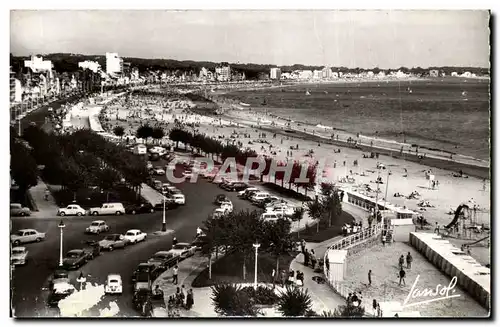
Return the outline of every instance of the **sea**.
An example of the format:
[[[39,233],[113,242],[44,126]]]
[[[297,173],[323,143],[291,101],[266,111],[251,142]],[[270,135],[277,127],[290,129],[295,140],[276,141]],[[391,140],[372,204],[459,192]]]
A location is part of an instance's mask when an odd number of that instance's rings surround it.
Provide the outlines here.
[[[417,145],[489,161],[490,157],[490,79],[469,79],[450,77],[421,80],[381,81],[339,83],[305,84],[254,90],[241,90],[230,92],[225,96],[250,105],[248,110],[265,111],[287,119],[308,124],[329,126],[337,130]]]

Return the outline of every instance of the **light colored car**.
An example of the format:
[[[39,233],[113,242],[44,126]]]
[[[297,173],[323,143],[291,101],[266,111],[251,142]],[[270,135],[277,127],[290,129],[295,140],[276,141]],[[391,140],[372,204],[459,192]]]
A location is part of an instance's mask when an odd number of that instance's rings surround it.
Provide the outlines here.
[[[149,160],[146,165],[146,169],[150,170],[153,169],[153,166],[151,162]]]
[[[59,209],[57,214],[61,216],[68,216],[72,215],[81,216],[86,215],[86,210],[84,209],[79,205],[75,204],[70,204],[72,205],[69,205],[65,208],[59,208]]]
[[[196,250],[196,246],[194,246],[188,243],[177,243],[177,244],[173,246],[171,250],[167,251],[170,253],[174,255],[175,256],[180,256],[180,258],[184,259],[191,256],[195,254]]]
[[[184,205],[185,203],[185,196],[182,194],[176,193],[171,195],[175,203],[180,205]]]
[[[89,227],[86,228],[85,232],[88,233],[95,234],[99,234],[102,232],[107,232],[111,229],[110,228],[103,220],[98,220],[92,222]]]
[[[123,289],[121,276],[117,274],[109,274],[107,277],[105,288],[105,294],[122,294]]]
[[[24,243],[35,242],[39,242],[45,239],[45,233],[42,233],[37,231],[33,229],[21,229],[14,234],[10,235],[12,244],[16,246],[21,244]]]
[[[123,235],[119,234],[113,234],[106,236],[104,239],[99,242],[99,246],[103,249],[105,249],[109,251],[112,251],[117,248],[123,248],[128,244],[128,240],[125,239]]]
[[[165,170],[163,168],[159,167],[155,167],[153,170],[153,173],[156,175],[165,175]]]
[[[15,266],[20,265],[25,265],[27,261],[28,252],[25,247],[13,247],[11,250],[11,264]]]
[[[24,207],[19,203],[11,203],[10,206],[10,215],[13,216],[30,216],[31,214],[30,208]]]
[[[145,241],[146,239],[147,234],[137,229],[134,229],[127,231],[125,235],[124,236],[125,239],[129,241],[129,243],[133,244],[137,243],[141,241]]]
[[[215,219],[219,218],[227,214],[227,211],[225,209],[221,208],[216,208],[213,213],[212,216]]]
[[[231,201],[225,200],[227,201],[222,201],[220,205],[220,208],[224,210],[225,212],[229,213],[233,211],[233,205]]]
[[[257,188],[253,187],[250,187],[246,189],[238,192],[238,197],[242,197],[243,198],[247,196],[250,192],[256,192],[261,191]]]
[[[283,218],[283,216],[281,213],[271,212],[266,212],[261,215],[260,218],[266,221],[275,221],[281,218]]]
[[[257,192],[250,197],[250,201],[253,203],[257,203],[269,197],[269,193],[265,192]]]
[[[294,213],[294,208],[289,206],[285,204],[277,204],[274,206],[266,208],[267,212],[272,212],[279,213],[285,216],[292,216]]]
[[[122,203],[105,203],[99,208],[92,208],[89,210],[90,214],[91,214],[95,216],[100,215],[120,215],[125,214],[125,209]]]
[[[157,251],[148,261],[148,263],[150,263],[154,265],[163,269],[167,269],[172,267],[176,264],[177,264],[179,259],[179,255],[178,254],[174,254],[169,251]]]

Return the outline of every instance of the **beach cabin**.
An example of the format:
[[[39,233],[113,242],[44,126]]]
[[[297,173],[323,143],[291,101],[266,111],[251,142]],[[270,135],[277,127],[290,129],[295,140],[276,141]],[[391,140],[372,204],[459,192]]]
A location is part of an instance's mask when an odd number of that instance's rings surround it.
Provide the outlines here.
[[[413,222],[413,219],[391,219],[390,222],[392,233],[392,238],[394,242],[410,242],[410,233],[415,232],[416,228]]]
[[[343,281],[347,273],[347,256],[348,250],[335,250],[329,249],[327,255],[329,267],[325,267],[327,270],[327,274],[326,276],[330,283],[339,282]]]
[[[344,198],[343,200],[353,205],[368,211],[374,210],[378,203],[378,209],[381,213],[385,213],[389,218],[404,219],[411,219],[416,218],[417,214],[413,211],[403,207],[399,207],[389,203],[381,199],[376,200],[376,199],[366,195],[350,190],[344,190]]]
[[[147,149],[146,145],[142,144],[136,144],[133,149],[133,153],[136,154],[140,155],[147,154]]]

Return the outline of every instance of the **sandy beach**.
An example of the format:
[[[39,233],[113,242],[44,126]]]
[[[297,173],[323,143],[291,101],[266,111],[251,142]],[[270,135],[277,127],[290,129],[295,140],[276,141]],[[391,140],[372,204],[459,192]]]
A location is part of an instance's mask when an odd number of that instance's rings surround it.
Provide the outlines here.
[[[490,182],[470,176],[466,178],[453,177],[450,170],[433,168],[417,163],[382,155],[378,159],[363,158],[363,152],[357,149],[346,148],[299,138],[291,134],[289,136],[277,135],[259,130],[259,124],[270,128],[273,117],[264,117],[260,114],[235,110],[226,113],[225,119],[219,116],[205,116],[191,113],[186,109],[193,108],[196,104],[185,100],[165,100],[159,105],[153,101],[147,105],[130,106],[126,109],[122,103],[114,103],[104,112],[108,120],[108,130],[119,124],[126,128],[125,136],[133,136],[139,124],[148,123],[153,126],[173,127],[173,121],[178,120],[193,131],[231,142],[241,141],[244,146],[282,161],[293,160],[301,162],[311,162],[322,159],[328,159],[324,174],[324,178],[344,188],[364,193],[375,198],[375,192],[366,192],[366,184],[373,190],[377,190],[375,180],[379,175],[385,182],[380,187],[379,199],[387,197],[386,201],[397,206],[406,207],[422,214],[430,224],[447,225],[454,217],[448,213],[455,210],[460,204],[472,201],[479,207],[475,218],[476,224],[490,225]],[[434,189],[431,188],[425,174],[430,170],[440,185]],[[421,208],[416,205],[422,200],[428,201],[431,207]],[[421,195],[417,199],[406,199],[409,194],[415,191]],[[377,164],[382,164],[387,168],[377,170]],[[400,193],[405,197],[395,197],[394,193]],[[358,166],[352,165],[356,159]],[[259,143],[260,139],[268,143]],[[347,175],[349,182],[344,181]],[[313,151],[312,157],[308,154]]]

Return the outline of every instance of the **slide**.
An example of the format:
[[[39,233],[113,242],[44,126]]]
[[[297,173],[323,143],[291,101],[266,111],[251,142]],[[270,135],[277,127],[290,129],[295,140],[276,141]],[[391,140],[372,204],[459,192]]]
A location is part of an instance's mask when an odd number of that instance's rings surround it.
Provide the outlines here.
[[[445,225],[445,229],[448,229],[452,227],[456,224],[457,224],[459,217],[463,209],[466,208],[468,209],[469,208],[467,205],[463,204],[459,206],[458,206],[455,212],[454,217],[450,224],[449,223],[446,227]]]

